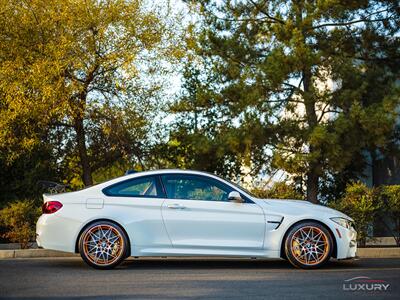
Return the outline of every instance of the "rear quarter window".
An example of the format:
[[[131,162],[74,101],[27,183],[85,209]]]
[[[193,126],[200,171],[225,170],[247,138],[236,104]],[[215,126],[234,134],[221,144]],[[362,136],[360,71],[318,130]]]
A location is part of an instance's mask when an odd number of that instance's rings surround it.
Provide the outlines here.
[[[121,197],[148,197],[152,198],[161,197],[162,195],[157,176],[147,176],[143,177],[135,178],[123,181],[112,185],[103,189],[103,193],[108,196]]]

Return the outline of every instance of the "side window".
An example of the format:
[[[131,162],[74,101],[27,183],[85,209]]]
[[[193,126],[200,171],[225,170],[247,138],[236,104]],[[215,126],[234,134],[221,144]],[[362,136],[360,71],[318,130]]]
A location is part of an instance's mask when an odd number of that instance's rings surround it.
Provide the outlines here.
[[[201,200],[212,201],[228,201],[228,193],[233,190],[214,179],[200,176],[190,175],[170,174],[172,175],[165,175],[161,177],[165,188],[166,189],[167,197],[173,199]]]
[[[147,176],[149,177],[138,178],[121,182],[113,185],[103,190],[104,193],[109,196],[115,196],[136,197],[157,197],[161,196],[158,186],[157,182],[157,178],[153,176]]]

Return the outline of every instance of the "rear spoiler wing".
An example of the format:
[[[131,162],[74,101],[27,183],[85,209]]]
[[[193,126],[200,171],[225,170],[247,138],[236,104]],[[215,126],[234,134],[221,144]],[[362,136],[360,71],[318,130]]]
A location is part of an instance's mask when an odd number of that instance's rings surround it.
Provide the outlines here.
[[[49,198],[53,195],[52,194],[46,193],[44,194],[43,195],[43,202],[45,203],[49,201],[53,201],[55,199]]]

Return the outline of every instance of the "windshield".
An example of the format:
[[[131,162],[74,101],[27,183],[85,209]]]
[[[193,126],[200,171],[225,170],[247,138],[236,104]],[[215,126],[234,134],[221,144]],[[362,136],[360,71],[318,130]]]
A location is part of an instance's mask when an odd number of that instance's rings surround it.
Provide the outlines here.
[[[221,176],[215,174],[209,173],[220,178],[227,182],[228,182],[233,185],[241,191],[245,193],[246,193],[252,197],[257,198],[258,198],[258,197],[248,190],[236,183],[232,182],[232,181],[225,178]]]
[[[259,198],[258,197],[248,190],[241,186],[231,181],[227,180],[230,183],[243,192],[244,192],[251,196],[255,198]]]

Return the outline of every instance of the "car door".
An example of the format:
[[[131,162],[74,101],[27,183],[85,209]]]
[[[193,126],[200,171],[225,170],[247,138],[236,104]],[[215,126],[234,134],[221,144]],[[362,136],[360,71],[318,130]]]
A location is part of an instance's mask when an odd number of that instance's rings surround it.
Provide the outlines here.
[[[105,216],[122,222],[131,240],[133,253],[140,248],[150,247],[155,248],[159,247],[161,248],[170,247],[171,243],[166,231],[161,214],[161,207],[165,197],[161,187],[161,183],[159,177],[155,175],[149,176],[141,176],[125,180],[109,186],[103,190],[105,196]]]
[[[256,204],[250,201],[243,203],[228,202],[228,194],[234,189],[221,181],[211,177],[200,175],[176,174],[167,174],[161,176],[162,181],[167,197],[162,206],[162,215],[169,236],[174,247],[182,247],[218,249],[259,249],[263,247],[265,231],[265,220],[263,210]]]

